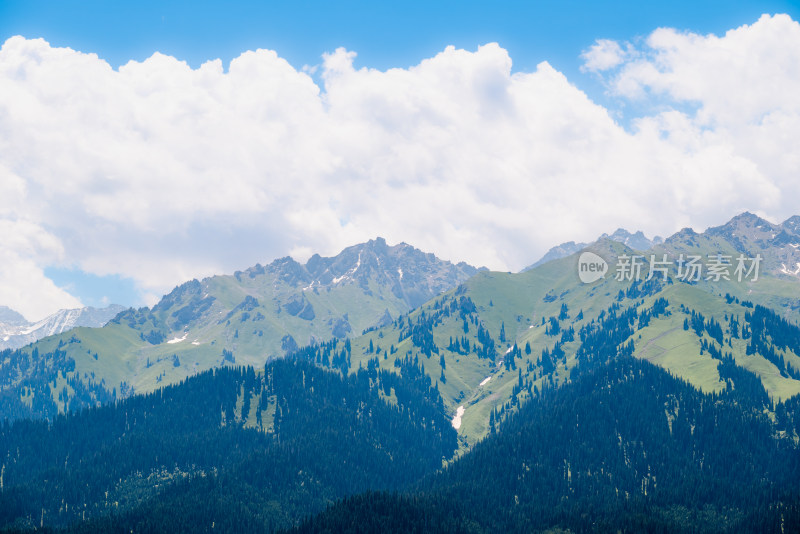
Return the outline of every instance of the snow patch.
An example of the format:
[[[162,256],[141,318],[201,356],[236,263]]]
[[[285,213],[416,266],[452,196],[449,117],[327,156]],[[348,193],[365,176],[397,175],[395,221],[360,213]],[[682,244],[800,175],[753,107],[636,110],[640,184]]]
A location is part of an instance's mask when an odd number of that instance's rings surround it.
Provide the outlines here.
[[[7,342],[10,338],[9,336],[5,336],[3,339],[4,342]]]
[[[360,251],[356,266],[343,275],[342,276],[333,278],[332,283],[337,284],[344,280],[350,280],[352,275],[356,273],[360,267],[361,263],[361,253]]]
[[[800,244],[792,243],[790,243],[790,246],[796,249],[799,247],[800,247]]]
[[[359,268],[361,264],[361,252],[359,252],[357,263],[354,269],[353,268],[353,273],[355,273]]]
[[[172,344],[181,342],[185,340],[187,338],[188,334],[189,333],[184,333],[183,337],[179,338],[177,338],[177,337],[167,341],[168,344]]]
[[[796,276],[800,273],[800,262],[796,263],[797,268],[793,271],[788,268],[785,264],[781,264],[781,272],[785,274]]]
[[[199,341],[195,340],[196,341],[192,341],[191,344],[197,346],[201,344]]]
[[[509,347],[505,353],[506,354],[510,353],[513,349],[514,347],[512,346],[510,347]]]
[[[44,333],[43,337],[52,335],[63,332],[72,328],[82,312],[82,309],[73,309],[71,310],[60,310],[53,315],[49,316],[21,331],[21,335],[29,335],[40,330]]]
[[[455,415],[452,420],[452,424],[453,428],[457,430],[461,427],[462,417],[464,414],[465,410],[464,406],[459,406]]]
[[[403,276],[403,272],[402,268],[398,268],[399,279],[402,280]]]
[[[491,379],[492,377],[490,376],[488,377],[487,377],[483,380],[480,382],[479,387],[481,387],[488,383]]]

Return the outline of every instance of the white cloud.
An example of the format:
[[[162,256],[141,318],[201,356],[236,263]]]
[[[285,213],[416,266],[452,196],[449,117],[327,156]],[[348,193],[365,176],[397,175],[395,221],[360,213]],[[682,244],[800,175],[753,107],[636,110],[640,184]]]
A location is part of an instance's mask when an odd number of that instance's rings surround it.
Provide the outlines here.
[[[644,117],[638,123],[644,129],[660,129],[667,138],[668,144],[683,149],[679,155],[691,155],[696,163],[699,149],[708,155],[695,169],[705,168],[703,176],[728,166],[728,180],[701,179],[706,184],[714,184],[715,190],[728,191],[720,203],[725,208],[747,207],[773,214],[776,220],[797,212],[797,200],[800,196],[800,182],[796,179],[800,168],[800,154],[791,141],[800,135],[800,83],[800,25],[786,15],[764,16],[754,23],[728,31],[724,36],[700,35],[663,28],[652,33],[637,58],[625,64],[616,75],[609,79],[609,87],[620,97],[652,100],[654,107],[697,108],[692,111],[677,112],[673,110]],[[749,202],[730,188],[741,190],[755,189],[755,195]],[[739,203],[731,201],[734,196],[740,197]]]
[[[63,289],[59,288],[44,275],[42,266],[57,260],[63,256],[63,251],[57,238],[33,222],[25,220],[0,219],[0,294],[0,302],[8,303],[11,308],[23,314],[27,319],[35,321],[44,317],[56,309],[80,307],[82,302]]]
[[[582,53],[581,58],[585,61],[580,70],[596,72],[609,70],[621,64],[626,58],[626,53],[617,41],[605,39],[598,39],[590,48]]]
[[[11,251],[0,249],[3,255],[3,262],[0,266],[0,277],[3,281],[0,285],[0,302],[9,303],[9,307],[22,314],[27,320],[36,321],[59,309],[75,308],[82,307],[81,301],[58,287],[44,275],[42,268],[34,260],[18,255]]]
[[[512,60],[504,49],[492,43],[471,52],[451,47],[411,68],[382,71],[354,67],[355,53],[341,49],[325,55],[318,71],[323,87],[268,49],[243,53],[225,70],[218,60],[195,69],[161,53],[114,70],[98,57],[15,36],[0,48],[0,219],[12,236],[1,246],[10,263],[0,277],[0,303],[19,308],[26,299],[56,309],[70,297],[42,279],[44,266],[74,266],[99,275],[116,273],[136,280],[148,302],[186,279],[239,269],[286,254],[335,253],[345,246],[380,235],[392,242],[404,241],[447,258],[515,270],[535,261],[548,247],[566,240],[586,240],[620,226],[666,235],[687,224],[703,229],[747,208],[780,219],[797,211],[799,158],[795,145],[800,129],[797,100],[798,24],[785,17],[767,17],[717,38],[657,29],[639,50],[600,40],[584,56],[586,68],[607,76],[609,87],[622,99],[650,99],[656,112],[638,118],[628,132],[547,62],[530,72],[512,73]],[[29,297],[13,290],[23,269],[43,288]]]
[[[646,41],[647,46],[640,59],[629,62],[614,81],[614,89],[623,96],[637,96],[647,91],[679,101],[699,102],[703,108],[698,118],[708,125],[738,126],[757,123],[773,112],[798,112],[800,105],[796,96],[800,91],[800,69],[796,68],[800,60],[800,25],[786,15],[764,16],[753,24],[731,30],[721,37],[710,35],[704,36],[663,28],[652,33]]]

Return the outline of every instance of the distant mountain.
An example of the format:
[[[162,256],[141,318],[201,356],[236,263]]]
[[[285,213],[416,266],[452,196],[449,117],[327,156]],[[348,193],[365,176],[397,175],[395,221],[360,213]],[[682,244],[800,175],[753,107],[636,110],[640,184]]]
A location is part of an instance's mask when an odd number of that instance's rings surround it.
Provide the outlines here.
[[[634,250],[642,251],[647,250],[654,246],[663,242],[662,238],[656,235],[652,240],[646,237],[641,230],[632,234],[625,229],[619,228],[612,235],[604,234],[599,239],[607,238],[617,242],[625,244],[628,247]]]
[[[588,246],[588,244],[581,242],[577,243],[573,241],[569,241],[551,248],[543,257],[533,264],[523,269],[521,272],[525,272],[551,261],[563,258],[574,254]]]
[[[795,235],[800,235],[800,216],[792,216],[781,224],[781,227],[786,230],[786,231]]]
[[[265,267],[258,265],[243,272],[237,272],[234,276],[240,281],[245,274],[252,279],[259,275],[270,274],[294,288],[300,288],[304,291],[334,288],[355,285],[368,293],[371,284],[388,288],[394,297],[404,302],[409,309],[415,308],[435,296],[449,289],[478,272],[476,268],[462,262],[455,264],[440,260],[433,254],[423,252],[405,243],[389,246],[382,237],[374,240],[346,248],[335,257],[325,258],[315,253],[304,266],[289,257],[282,258]]]
[[[800,320],[800,285],[797,277],[782,271],[782,264],[796,254],[790,222],[778,229],[749,214],[741,214],[724,225],[699,233],[687,228],[647,251],[636,251],[614,238],[636,242],[636,234],[615,232],[588,247],[608,263],[610,273],[594,283],[582,283],[578,276],[577,254],[549,262],[520,274],[489,272],[442,262],[405,245],[390,247],[378,240],[354,247],[333,258],[314,257],[304,265],[287,258],[229,275],[189,282],[175,289],[153,308],[124,311],[103,329],[80,329],[43,340],[0,364],[0,395],[8,394],[7,413],[48,415],[70,407],[156,389],[206,369],[229,365],[261,365],[270,359],[307,350],[329,340],[339,340],[339,346],[314,354],[314,361],[346,373],[368,366],[377,357],[381,368],[392,371],[403,358],[418,358],[428,378],[435,382],[458,429],[462,447],[466,450],[489,433],[491,411],[501,406],[510,411],[530,397],[519,381],[539,388],[564,385],[583,354],[605,351],[628,353],[661,366],[708,393],[725,386],[716,365],[725,354],[760,379],[772,399],[785,399],[800,393],[800,347],[789,343]],[[678,276],[676,263],[646,283],[650,255],[696,255],[706,263],[712,258],[761,255],[764,259],[758,280],[735,278],[687,280]],[[643,261],[641,280],[616,280],[615,269],[619,256],[637,256]],[[614,318],[614,341],[595,339],[590,332]],[[412,310],[412,290],[443,293]],[[348,340],[347,358],[342,357],[343,341]],[[404,287],[407,275],[414,286]],[[784,230],[789,238],[778,239]]]
[[[674,257],[694,255],[699,255],[704,258],[709,254],[724,253],[730,263],[735,265],[739,257],[748,258],[760,258],[758,273],[767,273],[782,279],[800,280],[800,217],[794,216],[780,225],[771,223],[749,212],[745,212],[733,218],[724,225],[710,228],[700,235],[690,228],[685,228],[670,237],[662,244],[653,248],[654,253],[666,253]],[[800,309],[800,303],[794,302],[791,306]],[[791,300],[790,294],[786,299]]]
[[[598,239],[609,239],[621,243],[634,250],[644,251],[663,242],[661,237],[655,236],[652,240],[646,237],[642,231],[638,231],[633,234],[624,229],[620,228],[610,235],[604,232]],[[587,247],[589,243],[577,243],[573,241],[568,241],[552,248],[538,261],[522,270],[524,272],[551,261],[569,256]]]
[[[58,334],[76,327],[84,327],[97,328],[103,326],[126,308],[117,304],[102,308],[87,307],[76,309],[69,309],[61,310],[35,323],[27,321],[22,315],[7,307],[0,305],[0,350],[20,348],[47,336]]]
[[[21,326],[29,324],[27,320],[24,316],[13,310],[5,306],[0,306],[0,325],[17,326]]]
[[[42,414],[51,414],[67,408],[74,397],[77,404],[97,402],[115,395],[124,397],[136,392],[147,392],[211,368],[232,364],[262,366],[269,360],[290,354],[302,346],[334,338],[343,339],[360,335],[366,330],[380,328],[432,298],[451,289],[480,271],[464,263],[452,264],[404,243],[389,246],[382,237],[348,248],[331,258],[314,255],[304,265],[287,256],[264,266],[258,264],[244,271],[187,282],[175,288],[152,308],[126,309],[101,329],[80,329],[42,340],[20,355],[17,364],[31,374],[19,373],[9,363],[0,362],[0,394],[4,389],[39,388],[50,400],[36,409]],[[47,389],[59,375],[82,384],[71,384],[72,392],[60,395]]]
[[[704,243],[710,245],[721,239],[733,247],[733,253],[740,254],[761,255],[764,260],[763,268],[774,274],[800,277],[800,216],[794,216],[779,224],[774,224],[748,212],[744,212],[723,225],[709,228],[702,234]],[[619,229],[610,235],[604,234],[597,240],[608,239],[622,243],[633,250],[642,252],[654,249],[673,252],[690,252],[692,248],[697,248],[696,232],[690,228],[685,228],[665,240],[657,236],[650,240],[640,230],[633,234],[623,229]],[[569,256],[591,245],[586,243],[576,243],[571,241],[552,248],[538,261],[522,271],[526,271],[553,260]]]

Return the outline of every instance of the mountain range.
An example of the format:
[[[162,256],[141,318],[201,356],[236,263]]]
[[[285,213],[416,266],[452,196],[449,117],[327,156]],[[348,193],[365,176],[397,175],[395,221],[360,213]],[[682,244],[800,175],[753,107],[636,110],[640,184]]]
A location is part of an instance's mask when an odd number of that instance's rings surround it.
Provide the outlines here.
[[[174,289],[152,308],[131,309],[121,312],[103,328],[79,328],[47,338],[25,348],[0,366],[0,394],[9,398],[4,415],[29,413],[37,396],[37,410],[49,416],[65,409],[148,391],[181,380],[203,370],[224,365],[263,365],[266,361],[330,339],[350,339],[365,350],[355,361],[370,359],[369,344],[386,346],[383,337],[399,338],[404,327],[397,321],[410,312],[409,320],[459,288],[476,306],[476,321],[492,338],[497,350],[507,351],[530,342],[535,358],[545,348],[552,349],[552,336],[540,334],[542,319],[559,315],[562,304],[582,311],[588,322],[614,302],[618,290],[609,276],[599,285],[582,285],[575,275],[575,255],[553,260],[517,275],[487,272],[464,264],[448,263],[405,244],[390,246],[381,238],[348,248],[330,259],[314,255],[303,265],[288,257],[227,275],[190,281]],[[704,279],[692,284],[667,284],[661,291],[699,300],[698,311],[717,312],[719,307],[705,308],[724,293],[772,307],[790,319],[797,311],[796,274],[789,266],[800,265],[798,216],[777,226],[747,212],[700,234],[685,228],[662,242],[620,230],[588,246],[611,261],[624,254],[688,255],[761,255],[760,282],[747,284],[723,280],[713,285]],[[443,388],[450,391],[450,403],[476,389],[474,384],[493,375],[494,369],[480,358],[465,365],[460,361],[470,337],[452,327],[437,325],[432,330],[437,348],[452,346],[458,339],[458,377]],[[791,392],[795,386],[781,378],[768,378],[767,388]],[[666,348],[660,360],[672,362],[673,348]],[[625,242],[641,247],[654,243],[648,251],[634,251]],[[485,420],[471,440],[480,439],[486,429]],[[430,369],[429,376],[438,380],[442,368]],[[686,375],[681,359],[671,367]],[[566,341],[559,347],[568,351],[573,345]],[[653,352],[655,341],[645,349]],[[415,345],[404,350],[413,354]],[[756,371],[759,365],[747,362]]]
[[[175,288],[151,308],[129,309],[118,313],[104,328],[79,328],[41,340],[0,363],[0,395],[10,395],[0,415],[23,414],[42,401],[39,411],[50,415],[63,411],[70,405],[80,406],[155,390],[207,369],[230,364],[263,366],[266,361],[292,353],[302,346],[332,338],[343,339],[360,335],[366,330],[381,327],[433,297],[454,287],[480,271],[464,263],[452,264],[403,243],[390,247],[382,237],[352,247],[329,259],[314,254],[304,265],[288,257],[227,275],[189,281]]]
[[[687,228],[643,251],[606,236],[575,253],[514,275],[449,264],[405,246],[389,247],[379,239],[347,250],[348,258],[315,258],[304,265],[288,260],[179,286],[152,309],[126,310],[103,329],[78,328],[2,354],[0,405],[12,423],[0,427],[0,527],[20,532],[46,527],[76,532],[220,532],[295,530],[302,532],[532,532],[795,532],[800,520],[800,282],[789,266],[799,261],[800,218],[775,225],[747,212],[699,234]],[[432,296],[414,308],[399,283],[411,272]],[[609,266],[598,278],[584,283],[579,274],[585,253]],[[681,259],[699,258],[703,274],[688,277]],[[345,316],[352,328],[335,334],[328,318]],[[734,269],[740,255],[751,268],[756,257],[762,260],[739,279]],[[620,268],[640,260],[641,277]],[[403,252],[405,259],[392,262],[391,251]],[[142,379],[156,366],[154,384]]]
[[[353,366],[363,365],[376,354],[370,346],[404,355],[425,353],[421,360],[429,377],[440,380],[439,388],[454,418],[458,416],[460,440],[466,449],[482,439],[489,430],[493,410],[512,408],[529,395],[519,386],[520,376],[538,388],[566,383],[584,352],[597,352],[598,348],[584,346],[592,329],[608,318],[626,312],[628,325],[613,325],[627,353],[659,365],[703,391],[717,392],[726,386],[717,369],[721,356],[730,355],[738,366],[756,375],[774,400],[786,399],[800,393],[800,345],[783,345],[773,350],[766,350],[779,333],[764,333],[765,324],[771,324],[777,329],[794,328],[800,318],[800,289],[797,276],[784,270],[785,263],[800,261],[795,242],[800,242],[798,234],[786,232],[785,238],[775,226],[751,214],[741,214],[724,225],[699,234],[685,229],[642,254],[606,237],[588,247],[611,265],[608,276],[590,285],[578,280],[578,254],[552,261],[520,274],[481,272],[454,290],[437,298],[393,324],[353,340]],[[677,279],[677,261],[672,264],[667,278],[645,282],[651,253],[657,257],[700,256],[705,263],[719,255],[735,258],[737,254],[763,257],[757,279],[706,280],[706,272],[698,281]],[[640,254],[644,260],[640,281],[617,281],[612,270],[620,257]],[[769,318],[754,316],[754,305],[769,311]],[[760,339],[753,339],[753,330],[762,332]]]
[[[654,246],[662,243],[663,239],[656,235],[652,240],[646,237],[642,231],[638,231],[631,233],[623,228],[619,228],[612,234],[603,233],[597,240],[608,239],[625,244],[628,247],[634,250],[643,251],[648,250]],[[522,270],[522,272],[532,269],[547,262],[569,256],[578,252],[589,246],[589,243],[577,243],[573,241],[569,241],[553,247],[541,258],[536,262]]]
[[[88,307],[73,309],[62,309],[37,322],[30,322],[17,312],[5,306],[0,306],[0,350],[9,348],[14,349],[22,347],[45,337],[61,333],[77,327],[99,328],[105,325],[119,313],[126,309],[122,306],[113,304],[103,308]]]

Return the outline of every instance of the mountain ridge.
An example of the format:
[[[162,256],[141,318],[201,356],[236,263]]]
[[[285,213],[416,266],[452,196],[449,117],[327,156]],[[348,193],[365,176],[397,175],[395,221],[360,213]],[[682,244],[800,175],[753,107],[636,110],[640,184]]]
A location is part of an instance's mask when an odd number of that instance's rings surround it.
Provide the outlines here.
[[[463,263],[454,264],[405,244],[389,246],[383,238],[348,247],[334,257],[312,256],[304,265],[288,257],[233,273],[180,283],[151,308],[121,310],[103,329],[80,328],[41,340],[0,365],[0,392],[16,390],[18,397],[13,413],[23,413],[26,405],[33,406],[30,395],[52,398],[46,403],[49,416],[65,409],[81,390],[80,402],[99,402],[110,397],[150,391],[182,380],[201,371],[225,365],[263,366],[268,360],[284,356],[307,344],[359,336],[366,330],[378,328],[433,297],[460,284],[481,270]]]
[[[397,513],[406,522],[409,508],[426,524],[429,503],[464,512],[467,522],[441,522],[442,527],[481,532],[568,528],[575,530],[764,531],[758,525],[785,526],[792,531],[800,518],[795,481],[800,458],[800,282],[779,266],[794,254],[792,221],[779,227],[746,213],[701,233],[686,228],[645,252],[606,236],[582,250],[521,273],[479,271],[413,309],[391,287],[402,276],[378,239],[348,251],[339,260],[319,257],[303,264],[285,259],[228,275],[182,283],[152,308],[122,311],[105,329],[75,329],[22,350],[3,352],[0,361],[0,408],[13,418],[39,416],[62,422],[81,420],[86,412],[116,412],[116,436],[95,425],[91,431],[115,443],[130,432],[128,406],[166,399],[203,382],[226,399],[222,404],[203,395],[189,406],[207,422],[206,431],[218,437],[243,427],[254,440],[293,427],[299,440],[281,450],[292,456],[304,444],[304,460],[286,470],[282,486],[274,486],[277,463],[260,467],[255,455],[220,476],[214,471],[169,474],[150,454],[144,457],[146,468],[113,475],[113,499],[104,494],[109,479],[102,468],[94,481],[95,503],[73,499],[63,513],[59,496],[48,495],[50,519],[78,519],[81,507],[109,512],[80,532],[168,523],[183,531],[223,527],[223,521],[262,518],[261,512],[293,505],[291,496],[265,502],[262,483],[284,495],[321,490],[316,470],[335,486],[357,466],[382,465],[395,454],[383,446],[403,434],[390,422],[386,441],[376,436],[356,459],[341,439],[364,423],[382,423],[377,410],[403,416],[425,435],[446,437],[447,448],[433,450],[427,465],[446,468],[410,488],[426,490],[415,503],[355,498],[336,517],[349,521],[377,502],[391,513],[373,524],[383,524]],[[38,506],[24,496],[47,494],[21,462],[9,467],[25,493],[4,494],[33,529]],[[715,277],[707,264],[740,256],[762,256],[761,272]],[[401,269],[422,273],[418,288],[435,288],[454,267],[414,253],[421,262]],[[93,465],[70,454],[51,459],[67,492],[73,488],[69,473],[88,475]],[[582,252],[592,252],[609,267],[593,282],[580,278]],[[159,412],[181,423],[187,443],[195,443],[193,417],[168,408]],[[687,277],[678,258],[698,257],[706,270],[695,278]],[[138,412],[131,423],[169,426],[150,408]],[[24,421],[1,427],[25,434],[32,427],[50,433],[50,423]],[[365,394],[347,401],[332,384],[347,381]],[[223,488],[242,499],[234,513],[216,499]],[[28,447],[7,443],[5,458],[22,449],[27,463],[41,461]],[[162,448],[148,431],[138,437],[158,451],[181,449],[173,442]],[[635,276],[619,267],[635,258],[642,271]],[[67,438],[78,444],[85,434],[65,424]],[[127,464],[125,454],[106,454],[104,462]],[[55,468],[46,466],[37,477],[53,482]],[[307,400],[303,408],[285,402],[294,395]],[[46,442],[26,436],[27,442],[51,452]],[[353,424],[325,423],[336,414]],[[279,379],[273,370],[299,366]],[[116,494],[130,499],[117,512]],[[369,484],[326,495],[341,496]],[[53,430],[48,438],[57,444],[61,436]],[[223,388],[224,376],[237,379]],[[37,380],[14,382],[23,375]]]
[[[126,308],[115,303],[103,308],[87,307],[71,309],[62,309],[38,321],[30,322],[17,312],[5,306],[0,306],[0,350],[20,348],[48,336],[62,333],[76,327],[98,328],[104,326]]]
[[[256,265],[243,271],[237,271],[233,274],[238,278],[245,274],[252,277],[271,271],[293,287],[302,286],[303,291],[356,283],[367,290],[371,274],[377,276],[379,280],[390,284],[395,295],[404,300],[412,308],[418,306],[433,295],[438,294],[444,289],[452,286],[446,279],[469,276],[487,268],[476,268],[464,262],[454,264],[447,260],[441,260],[431,253],[426,253],[404,242],[391,246],[381,236],[363,243],[347,247],[335,256],[329,257],[313,254],[304,265],[289,256],[276,259],[267,266]],[[436,264],[441,265],[437,270],[431,267]],[[402,270],[404,264],[408,269]],[[381,263],[382,258],[386,264]]]
[[[386,256],[372,256],[366,248],[380,251],[388,247],[378,239],[348,250],[338,259],[316,257],[305,265],[285,259],[229,275],[191,281],[177,287],[152,309],[126,310],[101,331],[76,331],[38,343],[38,357],[46,356],[58,370],[50,379],[50,386],[33,388],[34,395],[51,396],[49,411],[65,409],[73,393],[55,395],[66,379],[80,378],[86,388],[99,387],[80,402],[146,392],[183,379],[205,369],[228,365],[262,366],[265,361],[323,344],[327,340],[350,340],[354,349],[345,362],[332,352],[316,358],[344,373],[353,372],[379,355],[381,367],[389,370],[402,358],[420,358],[428,376],[439,383],[446,407],[455,416],[463,408],[459,433],[464,451],[488,432],[490,410],[525,392],[514,393],[516,363],[521,358],[525,379],[544,383],[564,384],[582,349],[578,334],[620,307],[637,317],[634,331],[626,328],[618,334],[629,341],[635,354],[658,364],[707,392],[722,388],[714,357],[729,351],[737,364],[759,376],[770,395],[783,399],[800,392],[800,383],[793,373],[800,368],[800,348],[772,353],[768,343],[743,338],[752,326],[752,304],[765,306],[795,325],[800,317],[799,280],[775,269],[775,256],[788,252],[771,240],[758,245],[767,265],[758,279],[680,280],[674,262],[665,279],[615,281],[614,263],[624,257],[638,256],[646,278],[651,255],[697,255],[705,260],[722,254],[734,259],[738,245],[728,241],[735,232],[763,224],[745,214],[728,222],[730,231],[697,233],[689,228],[676,233],[645,256],[608,236],[587,247],[613,266],[603,279],[592,284],[582,284],[577,275],[578,253],[518,274],[483,271],[461,274],[461,281],[444,277],[453,287],[414,310],[389,285],[401,276]],[[31,403],[31,387],[16,379],[0,386],[18,397],[14,402]],[[713,324],[686,328],[686,321],[694,321],[695,313]],[[32,369],[30,351],[18,357],[20,367]],[[442,272],[452,273],[453,264],[441,263]],[[751,238],[741,240],[747,248],[759,244]],[[414,252],[424,260],[430,255]]]
[[[704,236],[708,238],[722,238],[733,246],[735,252],[754,254],[769,252],[765,267],[773,272],[800,278],[800,215],[795,215],[778,224],[774,224],[750,212],[746,211],[733,217],[724,224],[707,228],[704,232],[700,233],[689,227],[683,228],[665,239],[655,236],[651,241],[640,231],[631,233],[621,228],[609,235],[605,233],[592,243],[577,243],[572,240],[551,248],[540,260],[520,271],[524,272],[550,261],[569,256],[589,247],[603,239],[610,239],[617,242],[623,243],[634,251],[645,252],[651,251],[660,252],[682,249],[682,244],[694,247],[697,236]]]
[[[605,239],[622,243],[634,250],[647,250],[656,245],[660,244],[664,241],[660,236],[656,236],[652,239],[647,238],[641,230],[632,233],[622,228],[619,228],[611,234],[604,233],[592,243]],[[534,263],[523,269],[519,272],[524,272],[532,269],[550,261],[569,256],[591,245],[591,243],[569,241],[553,247],[541,258]]]

